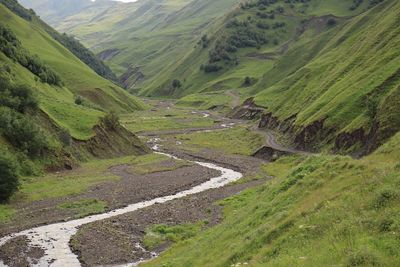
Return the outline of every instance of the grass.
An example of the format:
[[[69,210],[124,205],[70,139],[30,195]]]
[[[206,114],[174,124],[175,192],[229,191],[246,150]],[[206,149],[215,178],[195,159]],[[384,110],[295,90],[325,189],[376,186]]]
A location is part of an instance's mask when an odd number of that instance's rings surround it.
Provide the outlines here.
[[[173,19],[164,21],[162,16],[155,16],[150,11],[132,20],[125,20],[122,27],[121,19],[138,10],[142,5],[141,1],[123,7],[119,6],[103,15],[99,23],[84,23],[80,25],[62,25],[101,51],[108,48],[117,48],[122,52],[109,61],[119,69],[133,62],[142,68],[146,79],[132,90],[141,95],[164,97],[184,97],[179,101],[181,105],[205,108],[222,105],[229,105],[231,100],[223,91],[232,90],[240,92],[241,100],[254,96],[257,104],[265,107],[282,121],[296,114],[295,129],[300,130],[316,121],[324,120],[325,127],[333,129],[334,137],[344,132],[350,133],[361,128],[367,133],[376,117],[383,129],[379,134],[384,136],[387,128],[398,128],[395,120],[391,119],[398,112],[390,93],[396,92],[396,82],[385,83],[398,69],[399,54],[398,50],[399,40],[397,32],[398,2],[389,0],[367,11],[367,0],[355,11],[349,10],[354,1],[312,0],[306,4],[297,2],[292,9],[288,3],[279,2],[268,6],[268,11],[282,5],[285,10],[283,15],[276,14],[275,21],[285,22],[287,27],[283,30],[268,29],[264,32],[270,40],[269,44],[256,48],[239,49],[237,53],[239,64],[226,67],[218,73],[206,74],[200,70],[200,66],[207,63],[209,53],[218,37],[229,31],[225,26],[228,20],[235,16],[241,20],[252,19],[259,22],[256,8],[243,10],[233,9],[235,1],[191,1],[187,2],[170,0],[157,4],[149,4],[149,10],[160,8]],[[312,20],[302,26],[302,21],[318,16],[325,16],[330,14],[336,16],[337,26],[328,27],[325,21]],[[208,48],[202,48],[196,44],[205,32],[211,40]],[[254,77],[255,83],[246,88],[242,88],[244,76]],[[178,77],[184,85],[178,90],[171,89],[171,81]],[[205,18],[211,23],[197,31]],[[92,18],[103,12],[99,11],[87,15]],[[305,26],[303,35],[298,36],[299,29]],[[201,10],[196,15],[188,16],[194,10]],[[288,44],[287,49],[282,49],[284,44]],[[160,120],[161,127],[167,128]],[[104,37],[113,32],[110,38]],[[274,21],[266,20],[270,25]],[[273,44],[276,38],[279,44]],[[136,83],[136,79],[132,78],[132,83]]]
[[[205,110],[215,107],[222,107],[220,106],[230,107],[230,105],[232,101],[232,97],[223,93],[219,92],[218,93],[214,93],[192,94],[181,98],[177,103],[177,105],[185,107],[192,107]]]
[[[143,173],[150,173],[156,171],[161,171],[165,169],[160,168],[159,164],[170,160],[168,157],[157,154],[148,154],[141,156],[131,156],[102,160],[94,160],[83,164],[78,168],[71,171],[67,171],[59,173],[50,173],[35,177],[25,177],[21,178],[20,190],[13,196],[8,204],[0,205],[0,222],[6,222],[12,219],[13,214],[18,211],[18,206],[22,204],[28,204],[30,202],[54,199],[62,197],[77,196],[86,192],[92,186],[106,182],[116,182],[121,178],[108,171],[110,167],[123,164],[127,164],[131,166],[132,170],[137,170]],[[90,214],[100,213],[107,208],[106,203],[96,199],[84,199],[76,202],[67,202],[58,206],[59,209],[65,209],[70,210],[78,217],[83,217]],[[177,168],[186,164],[179,161],[169,168]]]
[[[140,164],[133,166],[128,170],[136,174],[143,175],[158,172],[162,172],[171,171],[184,167],[191,166],[192,164],[186,161],[182,160],[176,160],[171,159],[167,160],[163,160],[158,163],[152,162],[153,163],[144,164]]]
[[[249,76],[258,80],[274,78],[267,74],[281,57],[280,52],[283,44],[297,42],[295,37],[302,20],[316,16],[322,16],[330,14],[340,17],[347,17],[361,13],[365,6],[354,11],[349,11],[352,1],[335,1],[331,0],[327,1],[313,0],[306,4],[300,3],[294,3],[295,8],[290,8],[289,4],[281,2],[272,5],[267,9],[272,10],[279,6],[283,6],[286,11],[284,15],[276,14],[276,20],[266,20],[270,24],[276,21],[285,22],[287,27],[283,30],[270,29],[265,31],[270,43],[259,48],[250,48],[240,49],[236,55],[240,64],[229,66],[224,66],[224,70],[213,74],[204,74],[200,69],[201,64],[206,64],[208,60],[208,55],[218,38],[230,30],[225,27],[230,19],[235,16],[240,20],[245,22],[249,16],[254,22],[260,20],[256,14],[259,10],[256,8],[248,10],[241,10],[237,8],[220,10],[221,17],[213,21],[203,30],[209,37],[211,41],[208,48],[204,49],[187,41],[188,46],[196,46],[191,49],[184,49],[173,61],[163,65],[161,62],[165,62],[160,55],[149,59],[144,65],[145,74],[147,65],[157,64],[164,67],[162,74],[155,77],[151,75],[144,83],[135,90],[142,94],[150,96],[167,96],[180,97],[202,92],[211,92],[224,90],[241,89],[245,77]],[[183,77],[183,87],[179,90],[171,90],[169,82],[176,77]],[[137,49],[150,46],[146,41],[139,39],[139,45]],[[308,37],[315,37],[314,27],[307,32]],[[251,90],[242,90],[248,97],[252,96]],[[269,58],[263,57],[262,53],[268,53],[273,56]],[[274,44],[274,40],[279,41],[278,45]],[[252,53],[258,56],[248,56]]]
[[[151,250],[158,247],[163,244],[167,242],[173,242],[173,243],[185,240],[191,238],[195,236],[204,228],[205,222],[201,221],[197,223],[174,225],[166,225],[164,224],[154,225],[148,228],[145,235],[143,239],[143,244],[145,245],[146,249]]]
[[[377,115],[383,128],[399,129],[395,122],[381,119],[379,114],[390,117],[397,111],[392,102],[384,100],[396,86],[398,75],[393,76],[398,70],[396,63],[399,58],[398,48],[400,40],[396,32],[396,19],[399,15],[398,1],[384,1],[386,2],[369,11],[356,17],[348,22],[335,28],[292,49],[279,61],[271,71],[267,72],[257,88],[260,92],[255,97],[256,103],[266,107],[282,120],[296,114],[295,125],[301,127],[325,119],[324,126],[336,129],[336,135],[342,132],[350,132],[361,128],[368,132],[375,117],[372,113],[367,99],[372,97],[376,102]]]
[[[74,195],[78,195],[84,192],[91,186],[108,181],[116,181],[120,179],[119,177],[114,175],[108,171],[109,167],[121,164],[144,165],[153,162],[159,162],[166,159],[165,156],[154,154],[148,154],[150,155],[138,156],[132,156],[103,160],[95,160],[87,163],[83,163],[81,167],[75,170],[69,172],[53,173],[47,174],[41,177],[27,177],[23,178],[20,190],[16,195],[13,202],[24,201],[34,201],[54,198]]]
[[[0,205],[0,223],[1,223],[7,222],[12,219],[12,217],[15,213],[16,212],[15,209],[12,208],[7,205]]]
[[[54,122],[61,127],[68,129],[73,137],[80,140],[86,140],[93,136],[92,128],[98,121],[99,117],[103,116],[103,110],[114,110],[120,112],[130,112],[144,108],[144,104],[111,82],[99,76],[65,48],[48,35],[40,21],[35,18],[29,22],[17,16],[0,4],[0,22],[10,28],[16,35],[24,47],[33,55],[38,55],[41,60],[48,66],[55,70],[60,76],[64,83],[64,87],[51,86],[35,81],[33,74],[15,62],[12,62],[1,53],[0,58],[1,63],[9,66],[12,70],[12,75],[10,76],[15,83],[21,83],[33,88],[39,97],[40,107]],[[80,95],[84,97],[90,105],[87,107],[78,106],[74,102],[75,95]]]
[[[208,127],[213,125],[214,121],[210,118],[206,118],[201,114],[194,114],[190,111],[173,109],[169,110],[163,109],[165,110],[158,110],[154,112],[150,110],[142,111],[138,111],[131,115],[125,115],[121,116],[121,121],[124,126],[131,131],[137,133],[137,132],[150,131],[171,130],[178,129],[202,127]]]
[[[184,60],[186,55],[191,52],[193,48],[201,37],[205,28],[225,12],[233,8],[237,1],[233,0],[211,1],[213,0],[197,1],[169,0],[160,2],[140,2],[110,6],[104,5],[86,9],[75,15],[73,19],[68,19],[59,23],[57,28],[63,32],[68,32],[78,37],[89,47],[93,48],[97,53],[107,49],[118,49],[120,53],[108,60],[113,70],[119,75],[123,74],[126,70],[126,66],[134,62],[136,66],[140,66],[140,71],[144,73],[146,77],[144,83],[139,82],[138,85],[143,88],[142,92],[152,87],[160,86],[159,79],[170,84],[176,63]],[[130,85],[135,84],[133,75],[129,81]],[[171,88],[163,88],[167,91]],[[140,45],[133,45],[139,43]]]
[[[243,127],[235,127],[235,128],[219,130],[211,132],[194,133],[178,135],[177,138],[179,140],[185,145],[192,146],[196,148],[205,148],[218,149],[226,153],[233,154],[247,155],[251,155],[259,148],[263,145],[263,138],[261,135],[254,133],[247,129]]]
[[[74,212],[76,218],[80,218],[83,217],[90,215],[102,213],[106,210],[107,206],[107,204],[103,201],[102,201],[95,199],[83,199],[83,200],[72,202],[67,202],[59,205],[58,208],[62,210],[69,210],[73,212]]]
[[[400,219],[399,215],[400,207],[398,203],[400,195],[400,170],[399,159],[400,134],[398,134],[371,156],[358,160],[343,156],[319,155],[300,158],[296,157],[282,158],[266,167],[269,172],[274,174],[278,177],[257,188],[247,190],[240,194],[219,202],[224,208],[224,218],[222,223],[203,232],[190,239],[177,243],[159,257],[143,266],[284,266],[397,266],[400,259],[399,247]]]
[[[183,160],[177,160],[170,158],[166,156],[155,153],[154,153],[138,157],[130,162],[129,172],[141,175],[157,172],[171,171],[182,167],[192,165],[188,162]]]

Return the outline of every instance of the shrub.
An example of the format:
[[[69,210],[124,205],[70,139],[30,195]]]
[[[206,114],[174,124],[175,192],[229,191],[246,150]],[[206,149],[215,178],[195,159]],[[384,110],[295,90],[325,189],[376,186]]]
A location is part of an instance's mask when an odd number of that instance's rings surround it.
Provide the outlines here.
[[[395,190],[390,188],[385,188],[387,189],[384,189],[379,192],[378,193],[375,199],[373,206],[377,209],[383,208],[387,206],[387,205],[395,200],[399,199],[400,195],[398,191]]]
[[[222,70],[222,67],[215,64],[208,64],[203,66],[204,72],[209,73],[214,72],[218,72],[221,68]]]
[[[252,79],[248,76],[246,76],[244,80],[244,85],[246,86],[250,86],[252,82]]]
[[[62,86],[61,78],[51,68],[47,66],[41,61],[37,55],[31,55],[27,50],[23,48],[21,43],[11,29],[8,28],[0,24],[0,49],[6,56],[22,65],[24,67],[40,78],[41,81],[48,84]]]
[[[207,35],[203,35],[199,43],[202,45],[202,48],[207,48],[210,42],[210,40],[209,40]]]
[[[28,10],[21,6],[17,1],[13,0],[1,0],[0,3],[4,4],[5,6],[11,10],[16,14],[21,17],[29,21],[32,20],[32,16],[36,15],[35,14],[33,10],[31,9]]]
[[[68,130],[68,129],[63,128],[59,131],[58,135],[59,139],[64,146],[70,146],[72,143],[72,139],[70,134]]]
[[[348,260],[347,266],[349,267],[354,266],[380,266],[377,256],[370,251],[366,249],[355,252],[351,255],[350,256]]]
[[[19,167],[17,162],[15,158],[11,154],[4,150],[0,150],[0,202],[5,202],[11,197],[13,193],[17,191],[19,184],[18,173]]]
[[[15,147],[19,149],[31,157],[35,157],[40,155],[44,153],[44,151],[48,149],[49,145],[46,137],[42,131],[33,121],[26,118],[20,114],[6,107],[0,107],[0,133]]]
[[[101,124],[108,129],[112,130],[116,130],[120,124],[119,121],[119,117],[117,113],[113,111],[112,111],[108,113],[101,119]]]
[[[76,105],[82,105],[84,101],[83,97],[79,95],[78,94],[75,98],[75,101],[74,101]]]
[[[327,26],[332,27],[330,26],[334,26],[338,23],[337,22],[334,18],[330,18],[329,20],[328,18],[327,25]]]
[[[38,101],[34,96],[31,89],[24,85],[13,85],[6,79],[0,77],[0,105],[8,107],[22,113],[26,112],[28,109],[32,110],[36,110],[38,107]]]
[[[175,89],[181,88],[182,84],[180,80],[176,79],[175,78],[172,82],[172,87]]]

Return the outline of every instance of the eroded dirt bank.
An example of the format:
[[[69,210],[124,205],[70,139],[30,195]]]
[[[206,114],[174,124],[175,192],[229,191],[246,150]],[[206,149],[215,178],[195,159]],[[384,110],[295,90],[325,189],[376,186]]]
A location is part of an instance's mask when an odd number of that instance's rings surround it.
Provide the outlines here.
[[[155,253],[165,250],[169,244],[167,243],[151,251],[143,249],[142,239],[146,228],[155,224],[166,224],[171,225],[196,222],[200,220],[207,220],[207,226],[213,226],[221,220],[221,208],[214,202],[238,193],[244,189],[262,184],[271,177],[265,177],[264,179],[237,184],[209,190],[161,204],[157,204],[135,211],[103,220],[91,222],[80,227],[70,243],[71,248],[79,257],[82,264],[87,266],[130,263],[149,258]],[[67,201],[76,201],[93,198],[106,202],[109,210],[160,197],[173,195],[194,187],[220,175],[217,170],[194,164],[178,166],[169,171],[156,171],[145,174],[139,174],[131,171],[129,164],[120,164],[109,167],[108,172],[121,178],[117,181],[111,181],[98,184],[89,188],[84,194],[32,202],[19,207],[20,212],[12,223],[2,225],[0,231],[1,236],[39,225],[49,224],[61,221],[71,221],[74,215],[65,210],[56,209],[58,205]],[[241,173],[245,176],[255,174],[264,161],[253,157],[225,154],[220,151],[211,149],[204,149],[197,151],[188,151],[172,142],[163,143],[162,150],[179,158],[193,161],[210,162]],[[9,266],[26,266],[38,262],[46,253],[43,249],[30,245],[24,235],[13,239],[0,248],[0,259]],[[161,161],[162,167],[170,167],[176,163]],[[210,127],[209,131],[227,127],[225,125]],[[165,133],[173,136],[182,132]],[[48,264],[52,264],[51,259]]]

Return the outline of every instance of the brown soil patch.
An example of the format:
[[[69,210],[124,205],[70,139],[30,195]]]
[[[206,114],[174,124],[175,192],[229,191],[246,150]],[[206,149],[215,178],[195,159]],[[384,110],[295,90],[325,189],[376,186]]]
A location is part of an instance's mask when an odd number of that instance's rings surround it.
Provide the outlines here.
[[[214,204],[217,201],[238,193],[246,188],[259,185],[265,183],[265,180],[259,180],[250,182],[246,184],[232,185],[217,189],[213,189],[190,196],[165,203],[157,204],[147,208],[123,215],[91,224],[83,226],[73,238],[71,242],[73,249],[79,256],[81,263],[85,266],[120,264],[130,263],[151,258],[152,253],[159,253],[167,248],[168,244],[160,247],[152,251],[146,251],[140,243],[148,227],[155,224],[167,224],[171,225],[196,222],[200,220],[206,220],[209,222],[208,226],[212,226],[220,222],[222,218],[221,213],[221,207]]]

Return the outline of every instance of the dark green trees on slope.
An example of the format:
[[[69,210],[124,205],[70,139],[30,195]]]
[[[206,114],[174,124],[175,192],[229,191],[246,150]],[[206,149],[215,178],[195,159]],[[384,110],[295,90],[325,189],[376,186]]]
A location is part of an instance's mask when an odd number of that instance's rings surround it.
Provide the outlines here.
[[[27,50],[22,47],[21,43],[10,29],[0,24],[0,51],[1,51],[12,60],[16,61],[29,70],[38,77],[39,77],[42,82],[47,83],[52,85],[56,85],[60,86],[62,83],[60,76],[56,73],[49,67],[44,64],[37,55],[32,56]]]
[[[18,188],[19,183],[18,178],[18,165],[15,158],[11,154],[6,151],[0,150],[0,203],[5,201],[9,199],[9,198]]]
[[[76,56],[86,64],[92,68],[96,73],[105,78],[111,80],[116,81],[117,79],[114,73],[99,59],[89,50],[73,37],[65,34],[61,34],[49,27],[45,24],[41,23],[43,27],[54,39],[58,41],[62,44],[68,49]],[[37,20],[41,22],[37,17],[34,11],[26,9],[19,4],[16,0],[0,0],[0,3],[2,3],[16,14],[21,17],[28,21]]]

